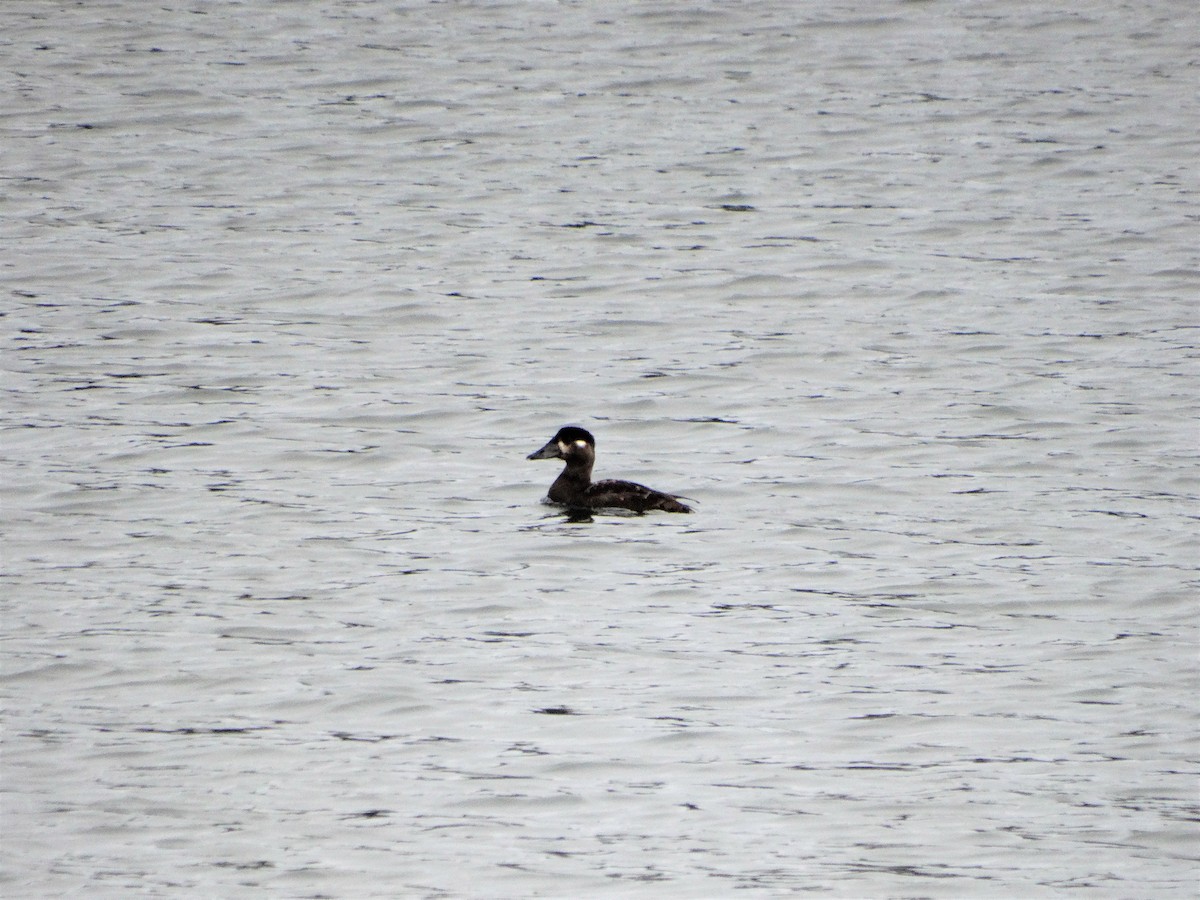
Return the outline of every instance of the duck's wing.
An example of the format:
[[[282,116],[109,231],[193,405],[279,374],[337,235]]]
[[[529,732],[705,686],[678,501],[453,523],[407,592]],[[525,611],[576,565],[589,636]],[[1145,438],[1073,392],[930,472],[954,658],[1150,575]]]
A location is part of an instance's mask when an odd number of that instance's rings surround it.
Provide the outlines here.
[[[630,481],[618,480],[603,480],[590,485],[585,493],[585,498],[589,507],[594,508],[612,507],[630,509],[640,513],[654,509],[680,513],[691,513],[692,509],[673,496]]]

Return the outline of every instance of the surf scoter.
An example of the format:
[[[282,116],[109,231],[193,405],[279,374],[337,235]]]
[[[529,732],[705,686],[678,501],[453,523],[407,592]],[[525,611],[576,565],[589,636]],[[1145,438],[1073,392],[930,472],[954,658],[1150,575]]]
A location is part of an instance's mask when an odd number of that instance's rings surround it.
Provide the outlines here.
[[[653,509],[679,513],[692,513],[692,509],[673,496],[630,481],[616,480],[591,481],[591,474],[595,458],[595,440],[589,432],[577,426],[565,426],[542,448],[526,457],[531,460],[557,458],[565,461],[565,467],[549,489],[549,500],[572,509],[622,508],[632,510],[640,514]]]

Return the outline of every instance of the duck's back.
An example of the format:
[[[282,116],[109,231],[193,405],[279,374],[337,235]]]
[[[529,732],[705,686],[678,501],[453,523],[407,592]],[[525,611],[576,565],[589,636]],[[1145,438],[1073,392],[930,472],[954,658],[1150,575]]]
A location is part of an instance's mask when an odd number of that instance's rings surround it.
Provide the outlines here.
[[[692,509],[673,496],[630,481],[618,480],[604,480],[590,484],[584,493],[584,498],[589,508],[622,508],[640,512],[657,509],[669,512],[691,513]]]

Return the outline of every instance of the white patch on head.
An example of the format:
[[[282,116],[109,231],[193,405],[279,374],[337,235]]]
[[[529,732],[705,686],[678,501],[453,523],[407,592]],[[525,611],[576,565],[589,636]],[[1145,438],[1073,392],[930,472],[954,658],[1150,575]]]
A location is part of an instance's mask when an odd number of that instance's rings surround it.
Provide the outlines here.
[[[587,442],[581,439],[575,441],[574,444],[575,447],[582,449],[587,447]]]

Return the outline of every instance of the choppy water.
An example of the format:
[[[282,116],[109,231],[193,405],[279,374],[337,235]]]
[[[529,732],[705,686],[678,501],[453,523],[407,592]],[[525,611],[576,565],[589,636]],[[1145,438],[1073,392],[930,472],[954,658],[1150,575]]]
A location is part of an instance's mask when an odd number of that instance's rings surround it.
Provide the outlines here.
[[[575,896],[1192,897],[1197,876],[1196,610],[1198,259],[1196,18],[1187,2],[1048,8],[1023,3],[252,3],[4,3],[4,426],[4,896],[571,897]],[[568,421],[597,433],[600,476],[625,476],[698,499],[699,514],[568,522],[539,502],[557,467],[523,459]]]

